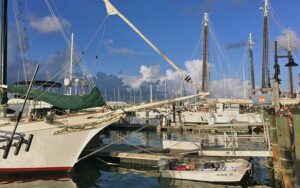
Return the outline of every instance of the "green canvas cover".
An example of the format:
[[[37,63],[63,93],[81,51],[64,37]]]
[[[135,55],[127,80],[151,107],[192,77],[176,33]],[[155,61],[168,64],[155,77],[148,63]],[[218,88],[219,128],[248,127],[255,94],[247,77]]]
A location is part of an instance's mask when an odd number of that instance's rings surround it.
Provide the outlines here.
[[[87,108],[98,107],[102,106],[106,104],[100,93],[99,88],[95,87],[88,96],[79,96],[63,95],[35,89],[32,89],[29,95],[32,98],[37,100],[46,102],[56,107],[62,108],[65,109],[78,110]],[[7,89],[9,93],[14,93],[24,95],[26,94],[28,87],[26,86],[8,86],[8,89]]]

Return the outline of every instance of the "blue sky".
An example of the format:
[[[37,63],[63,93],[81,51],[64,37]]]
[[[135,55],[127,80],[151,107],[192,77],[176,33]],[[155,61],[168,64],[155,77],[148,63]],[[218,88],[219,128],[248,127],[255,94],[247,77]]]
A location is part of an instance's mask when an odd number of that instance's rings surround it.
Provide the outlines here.
[[[259,9],[263,4],[263,0],[139,0],[110,0],[114,5],[130,20],[157,46],[181,68],[185,68],[185,61],[190,60],[191,55],[201,35],[202,14],[208,12],[218,37],[231,60],[231,65],[234,69],[238,67],[243,55],[244,47],[238,48],[225,48],[231,45],[240,44],[247,41],[249,32],[253,33],[255,39],[254,56],[255,68],[257,85],[260,85],[261,69],[262,40],[263,20],[262,13]],[[100,49],[99,58],[95,59],[101,35],[98,34],[85,53],[84,62],[92,73],[101,72],[116,74],[121,73],[127,75],[139,76],[141,65],[151,66],[160,65],[160,73],[164,75],[165,69],[173,69],[143,41],[117,16],[108,17],[106,31]],[[106,16],[106,11],[102,0],[53,0],[63,20],[66,31],[75,33],[76,47],[80,50],[84,49],[99,25]],[[67,46],[58,30],[44,32],[36,28],[30,23],[28,27],[29,32],[29,53],[36,57],[41,56],[41,60],[45,62],[57,52],[65,51]],[[299,21],[300,13],[297,9],[300,5],[300,0],[271,0],[271,5],[283,25],[300,35],[300,26]],[[27,16],[31,21],[35,20],[37,24],[47,16],[51,16],[45,2],[41,0],[25,0],[28,7]],[[272,43],[283,31],[279,29],[272,18],[270,18],[270,34]],[[12,1],[10,1],[9,8],[11,25],[15,24]],[[194,59],[201,59],[201,45],[195,53]],[[299,66],[294,71],[294,80],[299,72]],[[286,71],[282,69],[282,78],[287,78]],[[295,60],[299,59],[299,51],[295,51]],[[270,53],[270,63],[273,64],[273,55]],[[285,64],[285,60],[281,60],[281,64]],[[283,82],[284,87],[287,87],[287,83]]]

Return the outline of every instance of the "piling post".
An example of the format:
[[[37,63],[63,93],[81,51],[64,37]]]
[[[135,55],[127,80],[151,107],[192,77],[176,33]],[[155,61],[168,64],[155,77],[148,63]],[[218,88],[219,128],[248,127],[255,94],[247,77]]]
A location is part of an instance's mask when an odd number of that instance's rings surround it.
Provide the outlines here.
[[[291,141],[291,132],[289,128],[288,122],[288,118],[282,113],[278,113],[276,117],[277,135],[279,146],[280,166],[280,170],[282,179],[282,183],[283,183],[285,188],[289,188],[294,186],[293,185],[291,181],[293,170],[292,150]]]
[[[278,143],[277,134],[276,119],[275,114],[271,114],[270,117],[270,133],[272,146],[273,160],[274,176],[275,182],[279,182],[280,180],[280,176],[279,170],[280,164],[279,151],[279,147]],[[275,183],[275,188],[279,187],[281,186]]]
[[[300,145],[297,143],[300,143],[300,106],[299,104],[292,110],[293,118],[292,116],[293,124],[293,128],[294,140],[295,154],[294,163],[296,179],[296,183],[297,187],[300,187]]]
[[[146,119],[145,124],[148,125],[149,125],[149,110],[146,110]]]
[[[176,112],[175,103],[172,104],[173,118],[173,123],[176,123]]]

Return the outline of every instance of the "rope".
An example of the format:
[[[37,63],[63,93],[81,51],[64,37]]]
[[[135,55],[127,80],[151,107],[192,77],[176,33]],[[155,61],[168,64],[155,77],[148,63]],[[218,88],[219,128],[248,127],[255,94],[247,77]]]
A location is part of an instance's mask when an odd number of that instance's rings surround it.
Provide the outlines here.
[[[116,140],[109,144],[103,147],[98,149],[93,152],[82,157],[77,160],[77,163],[80,162],[80,161],[85,159],[93,155],[106,148],[120,141],[122,139],[118,138],[120,139]],[[132,133],[136,133],[140,131],[149,126],[150,125],[146,125],[137,130]]]
[[[105,23],[103,31],[100,38],[99,45],[96,52],[96,58],[99,56],[100,48],[103,41],[106,29],[106,25],[107,26]]]
[[[109,165],[119,166],[118,165],[120,164],[115,163],[111,163],[101,159],[101,158],[98,157],[97,159],[103,163],[105,163]]]
[[[158,155],[158,154],[151,151],[149,151],[138,146],[133,144],[127,140],[125,139],[126,138],[119,135],[113,131],[111,132],[116,135],[118,137],[120,137],[118,138],[124,141],[130,145],[139,149],[148,153],[155,154],[153,155]]]
[[[106,17],[104,19],[97,28],[95,32],[92,36],[91,38],[84,49],[83,49],[81,53],[86,53],[84,52],[88,49],[92,42],[95,38],[99,32],[102,27],[104,26],[104,29],[106,25],[105,23],[108,17],[108,15],[106,15]]]
[[[213,41],[214,41],[218,51],[220,55],[221,56],[223,57],[225,64],[227,67],[228,71],[231,75],[231,72],[232,74],[231,67],[230,63],[231,61],[227,54],[226,56],[225,49],[221,46],[223,46],[217,36],[215,28],[212,22],[211,21],[208,27],[209,33],[212,37]]]
[[[13,5],[15,18],[17,30],[19,44],[21,56],[22,64],[23,64],[23,68],[24,78],[26,82],[27,80],[26,73],[25,69],[26,69],[25,65],[25,61],[23,48],[22,45],[22,41],[24,42],[25,39],[23,37],[20,30],[21,29],[20,26],[21,24],[19,19],[17,15],[18,10],[17,5],[17,4],[16,0],[13,0]]]
[[[76,47],[74,47],[74,57],[75,63],[78,63],[80,67],[85,73],[89,73],[89,72],[85,66],[85,65],[82,64],[82,56],[78,55],[78,51]],[[60,22],[56,22],[56,24],[60,31],[65,41],[70,48],[70,42]],[[50,3],[49,4],[49,0],[44,0],[50,12],[53,17],[57,17]],[[54,7],[58,15],[58,17],[61,21],[61,17],[59,12],[53,1],[53,0],[52,1],[53,7]],[[92,87],[95,87],[95,84],[93,80],[89,79],[88,80],[88,81]]]

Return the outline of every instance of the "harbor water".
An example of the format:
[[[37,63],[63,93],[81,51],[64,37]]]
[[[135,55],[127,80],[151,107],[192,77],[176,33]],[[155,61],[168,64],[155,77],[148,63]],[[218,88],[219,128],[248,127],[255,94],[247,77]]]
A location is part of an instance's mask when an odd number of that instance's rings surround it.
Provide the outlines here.
[[[50,187],[48,188],[61,187],[65,188],[72,187],[86,188],[93,187],[131,187],[144,187],[142,188],[151,187],[212,187],[216,188],[227,187],[247,187],[243,182],[238,184],[228,184],[226,185],[192,181],[168,179],[160,177],[158,170],[152,168],[131,166],[127,165],[120,165],[108,164],[100,160],[96,157],[92,157],[84,160],[77,164],[70,174],[40,174],[5,176],[0,177],[0,187],[5,187],[9,188],[16,187]],[[101,142],[104,144],[108,144],[117,140],[116,144],[127,144],[141,146],[162,147],[162,139],[164,135],[160,132],[151,131],[153,132],[142,131],[138,132],[134,131],[126,131],[106,130],[101,136]],[[265,162],[264,158],[254,158],[252,164],[253,164],[252,185],[263,185],[272,186],[271,171],[260,163]],[[186,138],[188,133],[184,132],[176,135],[178,136]],[[118,135],[119,136],[125,137],[126,141],[120,141]]]

